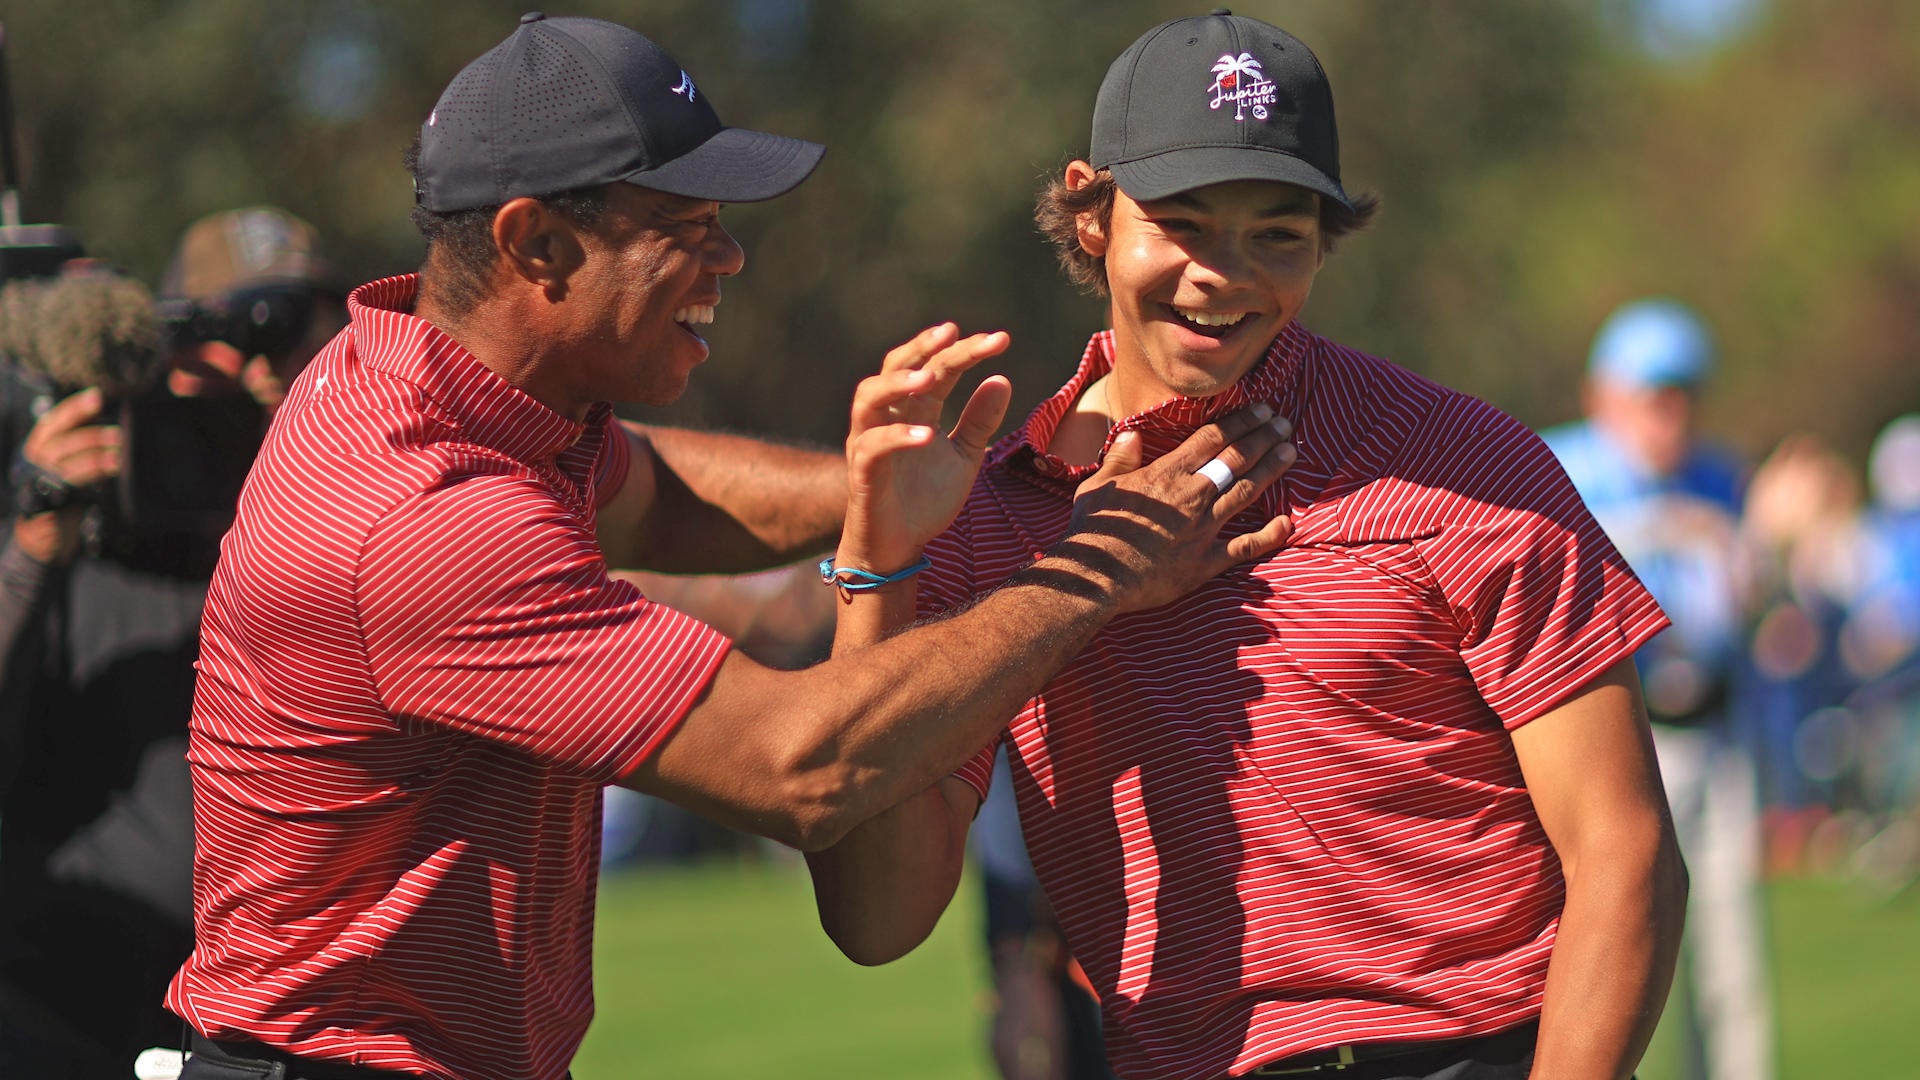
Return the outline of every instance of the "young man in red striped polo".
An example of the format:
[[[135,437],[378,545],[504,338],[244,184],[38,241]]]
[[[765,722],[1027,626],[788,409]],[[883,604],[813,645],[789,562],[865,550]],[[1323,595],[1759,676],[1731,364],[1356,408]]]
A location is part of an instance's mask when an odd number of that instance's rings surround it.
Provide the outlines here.
[[[461,71],[425,122],[413,169],[429,253],[422,273],[363,285],[349,299],[351,322],[291,387],[252,472],[207,599],[190,745],[196,821],[195,946],[166,1000],[192,1027],[185,1078],[560,1080],[592,1017],[591,945],[601,786],[616,782],[661,795],[725,823],[815,848],[963,765],[1014,709],[1117,612],[1156,606],[1283,537],[1284,523],[1223,541],[1217,532],[1286,466],[1282,437],[1259,408],[1211,424],[1161,465],[1105,469],[1061,549],[967,613],[800,673],[769,670],[736,653],[718,633],[610,578],[607,565],[714,571],[775,563],[826,547],[841,518],[948,521],[1008,401],[1004,380],[978,391],[938,453],[892,463],[892,451],[935,443],[933,429],[885,422],[917,394],[936,409],[961,372],[1007,343],[938,326],[888,356],[888,374],[862,384],[848,456],[801,453],[747,440],[623,428],[607,401],[670,402],[708,351],[699,334],[744,254],[719,221],[720,203],[774,198],[812,171],[819,146],[720,125],[704,91],[655,43],[614,23],[530,14],[507,40]],[[912,572],[910,566],[845,561],[828,572],[847,589]],[[1248,482],[1225,497],[1194,470],[1219,454]]]
[[[1599,529],[1540,440],[1495,408],[1310,333],[1297,320],[1333,239],[1365,224],[1375,206],[1341,187],[1331,90],[1313,53],[1277,27],[1220,12],[1157,26],[1113,63],[1095,103],[1092,148],[1042,194],[1039,216],[1073,278],[1109,296],[1111,329],[1095,335],[1068,384],[990,451],[960,515],[938,539],[898,518],[849,522],[840,557],[893,566],[927,554],[932,570],[843,608],[842,649],[974,598],[1024,569],[1068,529],[1075,488],[1118,453],[1153,460],[1213,417],[1257,401],[1291,421],[1299,459],[1226,533],[1291,517],[1286,549],[1223,573],[1181,601],[1117,618],[1014,716],[1006,736],[1029,851],[1074,952],[1101,995],[1110,1061],[1122,1077],[1179,1080],[1251,1075],[1340,1078],[1626,1078],[1662,1010],[1679,936],[1685,889],[1630,655],[1666,622]],[[882,963],[915,946],[950,898],[977,792],[947,779],[810,856],[824,926],[851,958]]]

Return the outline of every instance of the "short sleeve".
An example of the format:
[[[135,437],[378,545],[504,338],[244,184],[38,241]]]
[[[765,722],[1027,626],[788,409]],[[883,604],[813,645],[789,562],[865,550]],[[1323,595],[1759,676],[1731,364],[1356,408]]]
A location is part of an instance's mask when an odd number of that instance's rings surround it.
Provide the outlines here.
[[[511,474],[461,478],[408,499],[374,525],[361,558],[357,593],[367,659],[384,706],[403,721],[436,725],[495,740],[604,782],[628,773],[656,748],[701,694],[730,646],[720,633],[688,616],[649,601],[631,584],[610,579],[590,530],[535,480]]]
[[[1463,398],[1451,416],[1436,417],[1435,429],[1467,433],[1449,440],[1424,480],[1447,505],[1437,534],[1419,542],[1419,549],[1461,631],[1461,655],[1482,697],[1507,728],[1516,728],[1557,706],[1666,626],[1666,617],[1617,552],[1574,489],[1556,458],[1536,434],[1486,404]]]

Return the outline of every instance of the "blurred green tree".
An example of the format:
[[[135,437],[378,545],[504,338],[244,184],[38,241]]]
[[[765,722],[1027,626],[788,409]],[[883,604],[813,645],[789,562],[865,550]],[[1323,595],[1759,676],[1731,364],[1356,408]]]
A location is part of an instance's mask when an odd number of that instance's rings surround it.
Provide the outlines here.
[[[1309,326],[1487,398],[1538,425],[1573,415],[1588,336],[1614,303],[1649,292],[1692,300],[1721,328],[1727,363],[1709,415],[1718,431],[1756,453],[1788,430],[1813,429],[1858,456],[1881,422],[1920,403],[1920,214],[1920,9],[1901,0],[1777,0],[1710,47],[1651,48],[1635,0],[1484,0],[1468,6],[1376,0],[1297,0],[1240,7],[1295,30],[1319,52],[1337,88],[1349,185],[1385,196],[1380,222],[1333,255],[1306,318]],[[851,386],[892,344],[937,319],[1012,330],[1017,410],[1057,387],[1104,311],[1066,286],[1030,223],[1031,197],[1043,176],[1086,148],[1093,96],[1108,61],[1150,24],[1194,9],[1160,0],[1075,4],[1057,0],[581,0],[566,11],[623,20],[662,40],[694,72],[729,121],[821,140],[832,148],[819,173],[791,197],[727,211],[749,254],[711,332],[715,356],[668,419],[836,442]],[[32,218],[79,226],[94,252],[155,280],[178,232],[200,213],[271,201],[313,220],[356,280],[411,269],[420,255],[400,153],[453,71],[507,34],[524,3],[342,0],[94,0],[82,11],[54,0],[18,0],[4,13]]]

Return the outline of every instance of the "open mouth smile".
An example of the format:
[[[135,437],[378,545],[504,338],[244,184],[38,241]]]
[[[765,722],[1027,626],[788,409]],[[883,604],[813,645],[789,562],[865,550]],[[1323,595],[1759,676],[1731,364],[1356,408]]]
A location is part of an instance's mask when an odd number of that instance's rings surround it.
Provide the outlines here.
[[[1175,323],[1196,334],[1216,340],[1225,339],[1246,322],[1252,313],[1247,311],[1231,312],[1211,312],[1168,304],[1163,306],[1170,314]]]
[[[672,321],[684,331],[704,343],[704,339],[696,328],[711,324],[715,318],[715,304],[696,304],[682,307],[673,312]]]

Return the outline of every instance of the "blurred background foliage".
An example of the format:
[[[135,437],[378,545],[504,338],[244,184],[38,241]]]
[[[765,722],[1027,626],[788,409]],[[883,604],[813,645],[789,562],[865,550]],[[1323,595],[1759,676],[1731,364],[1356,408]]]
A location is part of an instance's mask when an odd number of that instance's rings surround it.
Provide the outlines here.
[[[1337,88],[1347,185],[1384,196],[1376,227],[1343,243],[1322,274],[1307,325],[1493,401],[1538,426],[1573,416],[1588,337],[1615,303],[1649,292],[1694,302],[1721,330],[1726,363],[1708,404],[1714,432],[1755,454],[1792,429],[1814,430],[1857,460],[1882,422],[1920,403],[1920,7],[1907,0],[1483,0],[1439,5],[1396,0],[1243,1],[1236,9],[1293,29],[1319,52]],[[712,330],[714,357],[668,420],[837,442],[852,384],[896,341],[940,318],[1014,333],[1006,363],[1022,410],[1060,384],[1104,310],[1066,285],[1030,224],[1031,197],[1043,176],[1086,148],[1093,96],[1108,61],[1154,21],[1204,9],[1160,0],[969,0],[578,0],[563,11],[623,20],[667,44],[731,122],[822,140],[831,150],[816,177],[782,201],[727,211],[749,257]],[[279,203],[320,226],[345,274],[356,281],[412,268],[421,257],[399,154],[454,71],[506,35],[531,0],[85,0],[8,0],[3,16],[24,154],[26,216],[78,226],[92,251],[155,281],[178,232],[201,213],[258,202]]]

